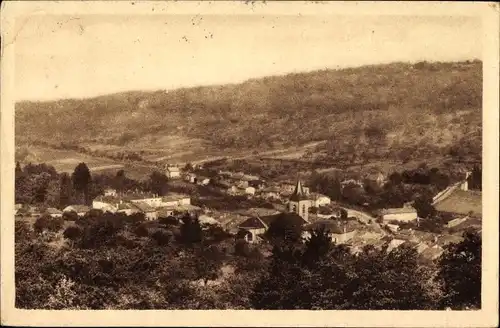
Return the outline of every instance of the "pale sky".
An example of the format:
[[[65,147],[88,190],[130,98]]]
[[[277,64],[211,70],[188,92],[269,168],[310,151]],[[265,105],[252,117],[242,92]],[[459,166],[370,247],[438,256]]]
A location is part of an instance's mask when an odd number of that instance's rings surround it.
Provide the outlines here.
[[[462,17],[424,17],[394,16],[381,17],[331,16],[264,16],[250,15],[228,16],[147,15],[143,16],[92,16],[79,17],[61,16],[37,16],[16,22],[17,36],[15,45],[16,57],[15,67],[17,100],[45,100],[61,98],[80,98],[130,90],[153,90],[211,84],[238,83],[250,78],[328,68],[333,68],[402,61],[451,61],[482,58],[481,35],[481,24],[478,19]]]

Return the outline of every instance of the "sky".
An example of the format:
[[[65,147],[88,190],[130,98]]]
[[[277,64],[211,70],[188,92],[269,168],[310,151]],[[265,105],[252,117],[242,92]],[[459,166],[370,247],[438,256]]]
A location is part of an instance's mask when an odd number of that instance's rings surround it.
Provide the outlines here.
[[[59,16],[38,15],[16,20],[15,63],[16,100],[46,100],[66,98],[82,98],[131,90],[155,90],[194,86],[243,82],[251,78],[329,68],[338,68],[401,61],[455,61],[481,58],[481,21],[472,17],[354,16],[318,16],[204,15],[152,15],[119,16],[115,15]]]

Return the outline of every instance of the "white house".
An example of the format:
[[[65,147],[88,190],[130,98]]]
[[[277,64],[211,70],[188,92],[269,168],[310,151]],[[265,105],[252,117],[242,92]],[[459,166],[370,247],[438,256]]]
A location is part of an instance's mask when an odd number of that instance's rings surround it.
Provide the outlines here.
[[[197,183],[200,185],[206,186],[207,185],[210,183],[210,179],[205,177],[200,177],[197,179]]]
[[[47,208],[46,213],[47,214],[54,218],[61,218],[63,214],[63,212],[55,208]]]
[[[206,215],[203,214],[198,217],[200,224],[211,225],[220,225],[220,222],[213,218],[213,217]]]
[[[311,193],[310,196],[311,202],[311,206],[318,207],[328,205],[331,203],[331,199],[328,196],[317,193]]]
[[[311,236],[311,231],[322,228],[329,232],[332,243],[341,244],[347,243],[350,240],[356,235],[359,225],[353,220],[345,222],[340,222],[336,220],[320,220],[306,226],[304,230],[305,230],[302,236],[303,238],[307,238]]]
[[[111,188],[108,188],[104,190],[104,196],[108,196],[115,197],[117,196],[117,191],[115,189]]]
[[[79,217],[83,217],[90,209],[88,206],[82,205],[70,205],[63,209],[63,212],[69,212],[73,211],[77,213]]]
[[[140,195],[129,197],[127,197],[130,201],[131,202],[135,204],[140,203],[145,203],[155,208],[163,206],[162,203],[162,198],[155,194],[143,194],[145,195]]]
[[[397,232],[399,230],[399,226],[394,224],[387,224],[387,227],[393,232]]]
[[[159,207],[173,207],[183,205],[190,205],[191,201],[190,196],[186,195],[178,194],[171,194],[160,198],[161,202]]]
[[[98,199],[94,199],[92,203],[92,208],[101,210],[104,212],[109,212],[114,213],[116,212],[118,208],[117,204],[111,203],[112,202],[107,202],[103,200]]]
[[[140,212],[144,214],[146,219],[149,220],[156,220],[158,217],[158,211],[153,207],[146,203],[142,202],[138,202],[133,204]]]
[[[247,186],[249,187],[244,188],[245,194],[250,195],[255,195],[256,189],[253,187]]]
[[[129,203],[123,203],[123,202],[118,205],[117,213],[122,213],[126,215],[132,215],[132,214],[140,212],[140,210],[135,204]]]
[[[196,183],[197,179],[196,175],[193,173],[187,173],[184,177],[185,180],[191,183]]]
[[[417,211],[412,207],[405,207],[401,208],[395,208],[385,209],[381,211],[382,218],[384,222],[396,221],[403,222],[409,222],[417,219]]]
[[[167,165],[166,170],[166,176],[171,179],[180,178],[180,171],[179,167],[175,166],[173,166]]]

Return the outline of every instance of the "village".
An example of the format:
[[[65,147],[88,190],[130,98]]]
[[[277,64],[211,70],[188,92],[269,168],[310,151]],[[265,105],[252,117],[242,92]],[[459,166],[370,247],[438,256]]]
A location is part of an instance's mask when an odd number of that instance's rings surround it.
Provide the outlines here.
[[[432,205],[438,213],[446,214],[449,219],[443,223],[439,232],[420,229],[421,222],[426,220],[419,217],[411,201],[400,208],[385,208],[378,211],[370,212],[348,204],[332,201],[328,196],[312,190],[298,178],[294,180],[268,182],[257,176],[242,172],[218,171],[216,175],[210,178],[195,172],[203,172],[203,165],[184,167],[166,164],[164,170],[165,176],[173,183],[187,188],[211,188],[235,199],[257,200],[265,206],[234,210],[214,209],[198,200],[202,204],[192,204],[192,195],[185,193],[169,192],[163,195],[131,190],[119,192],[112,188],[105,189],[103,193],[93,199],[90,206],[78,204],[70,205],[60,209],[51,207],[41,210],[35,206],[16,204],[16,217],[20,219],[27,218],[35,219],[43,215],[68,220],[82,220],[90,211],[96,211],[132,215],[141,213],[147,221],[153,222],[163,218],[167,218],[179,221],[186,215],[196,216],[202,226],[218,226],[228,233],[255,245],[266,243],[265,234],[271,223],[285,213],[296,221],[302,228],[304,241],[308,239],[312,231],[319,229],[327,230],[333,243],[346,245],[354,255],[368,245],[378,248],[387,247],[388,252],[405,244],[415,247],[422,261],[433,261],[439,258],[447,244],[461,241],[463,231],[470,228],[481,231],[481,192],[476,190],[469,190],[468,183],[470,172],[466,173],[463,180],[446,187],[433,197]],[[378,174],[373,180],[382,187],[388,181],[385,176]],[[345,180],[343,184],[353,183],[353,180]]]

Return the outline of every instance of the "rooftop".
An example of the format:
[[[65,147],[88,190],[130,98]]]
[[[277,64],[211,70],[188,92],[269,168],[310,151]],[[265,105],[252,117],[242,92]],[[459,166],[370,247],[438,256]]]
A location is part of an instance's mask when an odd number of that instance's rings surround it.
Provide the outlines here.
[[[172,193],[172,194],[167,195],[163,197],[162,196],[162,200],[166,202],[171,201],[175,201],[183,199],[190,198],[190,196],[189,195],[181,194],[176,194]]]
[[[142,202],[139,202],[132,205],[134,206],[140,210],[142,212],[155,212],[156,210],[152,207],[146,203]]]
[[[412,213],[416,213],[416,210],[412,207],[403,207],[401,208],[395,208],[383,209],[381,212],[382,215],[391,214],[397,214]]]
[[[47,208],[46,213],[51,214],[62,214],[62,211],[59,210],[55,208]]]
[[[337,234],[348,233],[358,229],[360,226],[358,222],[351,220],[345,222],[341,222],[338,220],[330,220],[320,220],[313,223],[307,225],[304,229],[311,230],[324,228],[332,233]]]
[[[245,216],[251,216],[249,217],[256,216],[266,216],[273,215],[281,213],[275,209],[261,208],[248,208],[250,209],[245,209],[234,212],[236,213]]]
[[[89,207],[85,205],[70,205],[66,208],[70,207],[73,210],[77,212],[86,212],[90,210],[90,207]]]
[[[278,213],[278,214],[263,216],[257,217],[257,216],[249,218],[238,225],[241,228],[268,228],[270,224],[277,220],[288,219],[294,223],[301,226],[307,223],[302,217],[295,213]]]
[[[298,180],[295,187],[294,191],[291,196],[290,199],[290,201],[296,201],[307,200],[309,199],[307,195],[304,190],[300,180]]]
[[[457,189],[449,196],[435,205],[436,210],[441,212],[456,213],[454,214],[468,215],[471,211],[473,216],[478,217],[482,216],[482,199],[481,192],[477,191],[468,190],[468,191]]]

